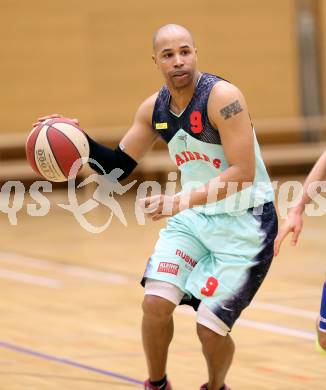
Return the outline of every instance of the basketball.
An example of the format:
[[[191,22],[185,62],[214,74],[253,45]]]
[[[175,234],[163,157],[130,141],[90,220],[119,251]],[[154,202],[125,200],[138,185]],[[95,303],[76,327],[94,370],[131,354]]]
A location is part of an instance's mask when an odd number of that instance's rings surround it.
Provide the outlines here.
[[[65,118],[55,118],[53,119],[48,119],[41,123],[31,131],[26,142],[26,157],[33,170],[39,175],[50,181],[57,182],[62,182],[66,181],[71,177],[75,177],[82,166],[81,161],[74,165],[75,161],[81,158],[89,158],[89,146],[87,138],[83,130],[78,127],[73,121]]]

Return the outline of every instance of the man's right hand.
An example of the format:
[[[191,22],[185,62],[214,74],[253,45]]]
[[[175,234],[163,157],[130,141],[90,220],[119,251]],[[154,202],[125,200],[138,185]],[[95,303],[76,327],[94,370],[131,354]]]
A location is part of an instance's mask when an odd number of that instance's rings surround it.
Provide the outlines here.
[[[38,118],[37,123],[36,121],[33,125],[33,128],[37,127],[37,126],[43,122],[48,119],[63,118],[63,116],[59,114],[53,114],[49,115]],[[70,120],[76,124],[78,127],[79,125],[79,120],[75,118],[66,118],[65,116],[65,118]]]
[[[293,210],[290,210],[284,223],[279,229],[277,236],[274,243],[274,255],[277,256],[279,252],[281,244],[287,235],[291,232],[294,232],[291,239],[291,243],[293,246],[296,245],[303,226],[303,222],[301,213]]]

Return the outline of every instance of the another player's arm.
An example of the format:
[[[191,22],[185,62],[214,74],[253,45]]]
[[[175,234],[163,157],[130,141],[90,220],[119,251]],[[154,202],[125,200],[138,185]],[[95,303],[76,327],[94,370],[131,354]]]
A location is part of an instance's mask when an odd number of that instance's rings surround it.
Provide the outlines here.
[[[307,177],[304,183],[302,196],[297,203],[297,204],[289,209],[286,220],[280,228],[274,244],[274,253],[276,256],[279,252],[282,242],[289,233],[293,232],[291,240],[291,245],[296,245],[303,226],[302,214],[305,208],[305,205],[312,201],[308,191],[311,184],[318,181],[326,180],[326,150],[317,161]]]
[[[90,147],[90,158],[95,161],[108,173],[115,168],[120,168],[125,172],[120,176],[119,180],[126,178],[134,169],[139,161],[150,148],[157,138],[157,134],[152,127],[152,114],[157,94],[154,94],[143,102],[140,106],[137,111],[132,125],[120,142],[116,149],[113,150],[103,145],[99,144],[88,136]],[[97,164],[90,162],[90,166],[99,173],[102,174],[103,172]]]
[[[297,205],[290,209],[292,212],[296,212],[302,214],[304,210],[306,204],[310,203],[312,199],[311,199],[309,195],[308,190],[311,184],[317,181],[321,181],[326,180],[326,150],[320,157],[317,161],[307,177],[304,183],[303,189],[303,193],[302,197],[297,204]]]
[[[242,190],[242,183],[252,183],[255,175],[255,160],[253,131],[245,99],[239,89],[227,82],[221,81],[215,85],[211,93],[208,103],[208,113],[211,123],[218,129],[226,158],[229,166],[227,169],[201,187],[191,192],[189,206],[202,205],[207,203],[224,199],[228,195],[232,193],[228,190],[229,184],[236,182],[237,186],[232,187],[234,192]]]

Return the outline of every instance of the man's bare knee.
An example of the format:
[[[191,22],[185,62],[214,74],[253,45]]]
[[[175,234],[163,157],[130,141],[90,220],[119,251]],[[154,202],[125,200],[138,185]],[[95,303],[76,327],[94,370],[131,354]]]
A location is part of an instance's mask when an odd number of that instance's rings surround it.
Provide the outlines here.
[[[142,306],[144,315],[146,316],[150,316],[158,320],[162,320],[166,318],[170,318],[176,306],[175,304],[161,297],[153,295],[145,295],[144,300]]]
[[[197,323],[197,333],[202,345],[204,351],[211,350],[215,350],[224,347],[225,343],[229,343],[233,351],[235,350],[234,344],[232,339],[229,335],[223,336],[217,333],[203,325]]]
[[[222,336],[218,334],[212,330],[205,326],[201,324],[197,323],[197,333],[200,340],[202,342],[207,343],[205,342],[209,342],[213,339],[216,339],[218,343],[219,342],[223,342],[223,341],[225,338],[225,336]]]
[[[203,346],[205,345],[209,345],[213,342],[216,347],[219,344],[223,344],[225,340],[225,336],[220,335],[205,326],[198,323],[197,324],[197,333],[200,340]]]

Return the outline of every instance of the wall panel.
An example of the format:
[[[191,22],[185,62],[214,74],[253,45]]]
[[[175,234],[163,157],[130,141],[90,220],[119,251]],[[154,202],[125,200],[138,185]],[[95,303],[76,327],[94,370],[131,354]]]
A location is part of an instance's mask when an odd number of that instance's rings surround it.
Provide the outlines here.
[[[285,117],[298,115],[297,59],[294,22],[294,0],[275,0],[271,2],[259,0],[238,0],[234,3],[227,0],[204,0],[200,2],[166,0],[162,2],[125,0],[118,2],[103,0],[68,0],[45,1],[35,0],[24,1],[0,0],[0,79],[1,83],[0,106],[0,132],[26,131],[36,117],[47,113],[58,112],[73,116],[78,116],[86,127],[105,126],[127,126],[131,121],[138,104],[161,85],[162,81],[151,60],[151,39],[153,31],[160,25],[170,22],[185,24],[193,33],[199,50],[200,69],[220,74],[239,86],[246,95],[253,117]]]

